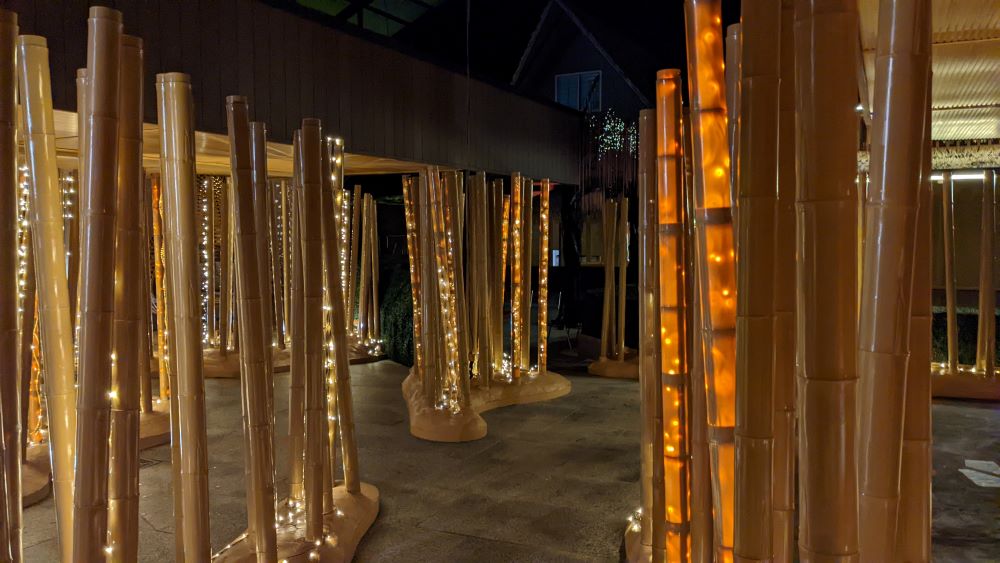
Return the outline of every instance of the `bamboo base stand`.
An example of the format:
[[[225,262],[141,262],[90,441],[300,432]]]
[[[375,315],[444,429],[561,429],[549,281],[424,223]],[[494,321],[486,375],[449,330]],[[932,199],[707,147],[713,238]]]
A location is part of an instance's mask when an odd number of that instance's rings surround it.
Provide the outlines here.
[[[51,492],[51,474],[48,444],[34,444],[28,446],[22,469],[22,506],[26,507],[36,504],[49,496]]]
[[[651,563],[653,560],[652,547],[649,545],[643,545],[641,539],[642,533],[640,527],[629,523],[626,527],[624,534],[625,556],[626,563]]]
[[[472,388],[470,398],[471,409],[455,415],[448,412],[428,407],[419,378],[412,371],[402,384],[403,394],[407,404],[410,422],[410,431],[413,436],[425,440],[439,442],[461,442],[478,440],[486,436],[487,425],[480,413],[502,407],[551,400],[569,394],[572,387],[570,381],[559,374],[549,371],[543,374],[526,377],[515,383],[493,382],[489,388]]]
[[[951,372],[946,364],[932,364],[932,397],[937,398],[972,399],[977,400],[1000,401],[1000,377],[987,377],[980,371],[971,366],[960,366],[957,373]]]
[[[625,360],[602,359],[595,361],[588,365],[588,373],[592,375],[609,378],[638,380],[639,374],[638,358],[635,354],[630,357],[627,353]]]
[[[358,544],[373,523],[379,511],[380,495],[376,487],[367,483],[361,483],[361,491],[357,494],[349,494],[343,486],[335,487],[332,492],[335,510],[324,514],[324,534],[327,539],[318,545],[305,539],[305,529],[304,514],[293,517],[294,523],[290,525],[286,522],[279,524],[277,531],[277,555],[279,560],[294,563],[313,561],[334,562],[348,562],[352,560]],[[213,557],[215,563],[237,563],[258,561],[256,555],[244,536],[233,542]],[[278,513],[286,512],[287,508],[279,508]]]

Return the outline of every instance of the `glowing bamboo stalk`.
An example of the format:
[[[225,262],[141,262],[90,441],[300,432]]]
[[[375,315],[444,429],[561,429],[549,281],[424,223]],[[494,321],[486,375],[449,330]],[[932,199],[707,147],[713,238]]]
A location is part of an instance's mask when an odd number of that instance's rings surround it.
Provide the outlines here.
[[[372,201],[370,194],[365,194],[363,198],[361,248],[360,289],[358,299],[358,337],[363,342],[371,336],[371,330],[369,319],[371,272],[371,244],[369,226],[370,228],[370,208]]]
[[[260,247],[267,225],[262,209],[266,195],[265,134],[263,123],[248,123],[248,107],[245,97],[229,95],[226,99],[233,185],[234,229],[237,270],[237,300],[241,342],[239,349],[242,386],[245,445],[249,445],[247,498],[248,514],[248,537],[259,561],[274,561],[277,556],[274,507],[275,501],[273,453],[273,406],[268,313],[270,306],[266,287],[269,276],[266,270],[269,260]]]
[[[616,259],[615,254],[615,236],[618,231],[617,226],[618,213],[617,209],[618,203],[613,200],[605,200],[603,210],[603,249],[604,271],[604,286],[600,359],[615,358],[613,339],[614,328],[618,325],[614,322],[615,280],[614,276]]]
[[[772,505],[772,458],[774,439],[773,411],[774,279],[775,268],[779,73],[779,42],[773,41],[780,28],[781,0],[759,0],[744,3],[742,8],[739,127],[738,194],[740,219],[737,224],[737,244],[740,254],[737,264],[738,279],[736,375],[737,383],[735,440],[736,453],[734,558],[744,561],[770,560],[773,556]]]
[[[55,126],[52,108],[47,44],[44,38],[36,36],[20,36],[18,40],[19,97],[24,108],[26,151],[31,178],[29,182],[31,189],[30,215],[36,278],[45,282],[38,285],[38,314],[42,340],[47,343],[42,351],[46,372],[49,439],[61,561],[72,561],[73,478],[74,474],[76,424],[73,346],[73,331],[65,269],[62,211],[56,156]]]
[[[519,173],[514,173],[511,178],[511,213],[509,238],[511,243],[510,259],[511,293],[511,376],[516,380],[521,376],[522,338],[523,322],[521,318],[525,314],[522,308],[524,288],[522,270],[524,261],[522,257],[524,253],[523,245],[524,239],[522,232],[524,228],[523,224],[524,190],[522,185],[524,181]]]
[[[663,70],[657,73],[656,124],[650,123],[649,144],[655,143],[655,176],[647,180],[647,193],[641,200],[648,225],[640,231],[653,239],[642,246],[650,257],[639,259],[644,269],[649,269],[651,259],[656,270],[647,274],[652,285],[643,304],[647,315],[654,315],[646,324],[645,338],[654,347],[650,373],[657,375],[649,385],[648,396],[654,409],[649,430],[653,446],[653,477],[663,476],[661,496],[653,498],[652,507],[655,515],[652,525],[654,553],[663,545],[667,561],[686,561],[690,557],[689,534],[686,529],[690,524],[690,495],[688,481],[690,453],[688,371],[687,285],[684,213],[685,205],[681,127],[681,86],[679,70]]]
[[[83,183],[81,213],[82,235],[79,316],[80,322],[79,345],[77,453],[74,495],[74,558],[87,561],[103,558],[107,532],[108,475],[112,352],[112,315],[114,308],[114,282],[115,176],[117,172],[120,56],[122,24],[120,11],[94,6],[88,19],[88,65],[86,118],[88,142],[86,179]]]
[[[193,206],[195,199],[193,103],[189,76],[179,73],[166,73],[156,75],[158,120],[160,131],[161,165],[166,213],[165,217],[169,265],[168,270],[172,337],[177,346],[170,351],[175,364],[177,385],[170,397],[176,404],[179,434],[172,436],[172,442],[185,445],[179,450],[180,482],[174,482],[174,487],[181,490],[181,521],[176,529],[180,531],[185,560],[208,560],[210,553],[208,502],[208,480],[205,399],[202,372],[201,320],[199,295],[191,289],[198,287],[197,236]]]
[[[418,195],[415,199],[418,218],[419,244],[421,293],[421,321],[425,328],[420,335],[424,358],[424,397],[432,407],[443,401],[445,386],[446,360],[444,350],[444,330],[441,314],[441,302],[444,298],[441,289],[440,271],[437,265],[437,237],[434,222],[432,195],[438,188],[439,176],[436,168],[428,167],[418,178]]]
[[[347,300],[348,306],[347,311],[349,320],[353,328],[354,335],[359,335],[358,323],[360,323],[360,313],[355,321],[357,282],[358,268],[359,238],[361,226],[361,213],[363,209],[361,187],[356,185],[353,190],[353,194],[351,229],[350,262],[348,277],[349,284]]]
[[[290,342],[291,336],[290,299],[291,283],[290,258],[291,246],[288,241],[291,234],[289,223],[290,218],[288,196],[288,180],[282,179],[280,183],[280,230],[281,278],[283,318],[286,325],[285,332]]]
[[[230,343],[230,337],[233,326],[230,304],[231,291],[233,274],[232,269],[232,233],[233,227],[231,219],[232,205],[229,195],[231,191],[228,177],[226,183],[221,187],[219,204],[220,208],[220,283],[219,306],[219,328],[218,349],[221,357],[226,357]]]
[[[422,313],[420,299],[422,293],[421,284],[420,226],[417,217],[419,202],[419,193],[416,184],[416,178],[412,176],[403,176],[403,187],[404,214],[407,231],[407,246],[411,286],[411,294],[413,305],[413,327],[414,369],[422,382],[425,377],[425,368],[423,354],[423,332]]]
[[[685,2],[693,148],[698,268],[700,275],[705,354],[705,378],[711,459],[717,560],[731,560],[733,543],[734,459],[733,428],[735,421],[735,310],[736,306],[733,233],[730,188],[729,161],[726,138],[726,109],[723,87],[721,16],[719,0],[688,0]]]
[[[860,557],[867,561],[893,561],[898,517],[902,446],[902,428],[905,412],[915,238],[920,192],[924,107],[928,102],[930,43],[930,1],[919,0],[903,3],[884,0],[879,3],[879,38],[876,61],[871,181],[865,203],[865,237],[858,345],[859,415]]]
[[[207,255],[206,266],[207,278],[206,282],[207,288],[207,340],[206,344],[211,345],[215,343],[217,330],[216,323],[216,287],[215,264],[216,213],[217,206],[215,192],[215,179],[207,180],[206,189],[207,216],[206,221],[207,230],[205,251]]]
[[[339,426],[342,450],[344,482],[347,493],[360,493],[360,479],[358,467],[358,454],[354,428],[353,405],[350,383],[350,375],[345,310],[338,306],[332,306],[332,313],[335,377],[334,381],[337,422]],[[327,261],[327,283],[331,303],[338,304],[343,302],[343,290],[339,256],[340,252],[335,224],[333,220],[333,188],[329,174],[322,174],[323,195],[321,199],[322,211],[322,228],[325,242],[324,251]],[[335,137],[332,141],[334,159],[343,157],[343,140]],[[370,207],[374,212],[374,201]]]
[[[108,547],[111,561],[135,561],[138,556],[139,484],[140,370],[148,372],[148,366],[140,363],[145,342],[142,328],[141,269],[143,248],[140,229],[140,206],[142,186],[142,39],[126,35],[121,38],[119,120],[119,139],[114,268],[115,275],[113,345],[114,357],[111,376],[110,467],[108,478]]]
[[[503,184],[501,178],[494,181],[493,190],[498,200],[500,212],[500,216],[495,219],[499,224],[496,235],[499,248],[494,250],[501,255],[499,272],[495,272],[496,280],[496,293],[493,307],[495,316],[493,328],[494,342],[494,366],[502,366],[503,358],[503,316],[504,290],[506,284],[508,253],[508,244],[510,224],[510,209],[511,199],[509,195],[503,195]]]
[[[943,171],[942,184],[943,241],[945,282],[947,334],[947,354],[948,374],[958,374],[958,329],[957,325],[955,267],[955,255],[954,196],[954,186],[951,171]]]
[[[18,27],[16,14],[0,8],[0,48],[3,54],[0,58],[0,217],[4,218],[0,226],[0,432],[2,436],[2,471],[4,483],[0,508],[0,556],[18,562],[23,559],[21,532],[22,521],[21,476],[22,442],[18,366],[18,267],[15,249],[17,245],[17,204],[19,197],[17,163],[17,112],[16,103],[17,79],[15,58]]]
[[[154,267],[154,278],[157,306],[156,312],[157,330],[157,352],[159,383],[159,395],[161,400],[167,400],[169,392],[169,384],[166,331],[166,315],[164,272],[164,259],[162,231],[162,217],[160,212],[161,198],[160,178],[158,174],[152,174],[151,179],[151,197]]]
[[[140,322],[139,328],[140,334],[140,346],[138,364],[141,407],[141,413],[153,413],[153,392],[151,376],[150,363],[153,354],[150,289],[151,288],[149,256],[150,252],[149,241],[149,206],[144,172],[140,164],[140,176],[138,190],[137,213],[139,217],[139,267],[140,273],[138,295]]]
[[[932,293],[932,224],[934,196],[930,181],[931,167],[931,127],[930,104],[923,104],[924,113],[918,211],[916,231],[912,304],[910,322],[910,353],[905,394],[905,417],[903,423],[899,515],[895,541],[894,561],[929,562],[931,558],[931,474],[932,470],[931,429]],[[930,57],[925,59],[924,75],[930,88]],[[924,23],[929,32],[930,17]]]
[[[520,246],[521,252],[520,258],[521,262],[520,270],[521,280],[520,309],[521,313],[519,317],[520,328],[519,332],[520,340],[520,367],[523,374],[527,374],[530,368],[530,340],[531,282],[533,223],[533,182],[530,178],[522,177],[521,182],[522,195],[521,208],[521,235],[523,239]]]
[[[540,184],[539,217],[540,247],[538,272],[538,312],[537,373],[544,374],[547,370],[548,303],[548,281],[550,252],[549,247],[549,227],[550,223],[549,212],[549,193],[551,186],[549,179],[542,179]]]
[[[489,267],[490,258],[496,238],[492,236],[490,219],[494,208],[495,196],[488,189],[485,172],[480,172],[474,179],[470,197],[474,196],[475,205],[470,207],[475,227],[470,221],[470,267],[474,267],[474,290],[469,293],[470,303],[476,323],[473,334],[476,338],[477,377],[480,386],[488,387],[493,377],[494,354],[493,349],[493,304],[495,300],[494,293],[497,287],[491,278],[493,273]],[[471,298],[475,298],[473,307]]]
[[[730,161],[730,195],[734,219],[734,233],[737,226],[737,212],[740,201],[738,196],[739,184],[740,140],[741,58],[742,54],[741,23],[735,23],[727,26],[725,40],[725,74],[727,117],[727,125]],[[736,243],[738,248],[739,241],[737,238]]]
[[[776,233],[774,284],[774,337],[773,341],[774,367],[774,437],[772,486],[773,502],[773,557],[776,562],[788,562],[794,559],[796,489],[795,485],[796,459],[795,320],[795,238],[789,234],[795,231],[795,124],[793,24],[794,18],[792,0],[782,0],[780,30],[780,79],[778,109],[778,148]]]
[[[323,414],[324,406],[322,301],[323,291],[321,218],[321,127],[318,119],[303,119],[299,149],[302,190],[300,237],[303,250],[304,343],[306,367],[305,378],[305,418],[306,422],[304,480],[306,523],[306,539],[311,542],[320,539],[323,533],[322,433],[325,426]]]
[[[463,249],[464,211],[463,177],[458,171],[442,174],[441,206],[447,265],[445,271],[450,282],[449,324],[448,329],[452,336],[451,339],[455,346],[455,369],[453,375],[452,385],[458,397],[458,403],[464,408],[469,408],[470,390],[469,379],[467,375],[469,367],[468,356],[467,314],[464,292],[464,253]]]
[[[19,305],[20,313],[19,324],[18,379],[20,387],[21,406],[21,425],[22,459],[26,454],[27,447],[32,438],[31,430],[35,422],[34,418],[29,417],[29,411],[40,411],[39,397],[30,393],[33,385],[32,375],[33,337],[37,327],[37,296],[31,228],[29,224],[21,229],[18,251],[21,255],[21,266],[24,270],[23,279],[24,283],[21,287]],[[28,212],[22,214],[27,222]]]
[[[271,298],[277,346],[280,350],[285,350],[285,328],[283,294],[281,283],[281,265],[280,248],[278,238],[278,228],[275,213],[275,189],[277,184],[268,181],[266,192],[267,197],[265,208],[267,232],[265,236],[265,243],[269,249],[271,282]]]
[[[809,0],[796,0],[794,7],[796,130],[797,282],[796,335],[799,419],[799,557],[804,561],[855,561],[858,555],[858,491],[855,446],[856,418],[857,269],[856,122],[858,25],[857,4],[852,0],[836,0],[820,3]]]
[[[86,167],[90,152],[88,148],[89,138],[88,130],[89,124],[86,118],[87,94],[87,68],[79,68],[76,72],[77,114],[78,133],[77,137],[78,147],[78,166],[79,188],[81,194],[87,179]],[[75,330],[78,329],[78,314],[80,263],[80,244],[82,223],[79,219],[79,209],[76,209],[73,220],[64,225],[64,230],[69,230],[66,235],[70,260],[68,266],[68,285],[70,293],[70,308]],[[80,197],[74,198],[78,206]]]
[[[976,369],[989,378],[995,374],[995,321],[996,301],[993,283],[997,257],[994,248],[997,226],[995,211],[998,201],[995,177],[995,172],[991,169],[984,172],[982,204],[982,214],[980,246],[979,311],[977,338]]]
[[[371,256],[370,260],[371,264],[372,318],[371,327],[372,337],[376,340],[381,339],[381,327],[379,293],[379,245],[377,215],[377,204],[373,199],[370,206],[370,233],[371,245],[370,243]]]
[[[290,310],[291,356],[289,394],[289,407],[290,501],[301,502],[304,498],[303,480],[304,470],[305,428],[304,424],[305,378],[306,368],[304,330],[304,310],[302,268],[302,250],[300,230],[301,212],[301,175],[299,154],[300,132],[296,131],[293,136],[293,176],[292,185],[287,196],[290,211],[289,236],[287,249],[291,265],[290,290]]]

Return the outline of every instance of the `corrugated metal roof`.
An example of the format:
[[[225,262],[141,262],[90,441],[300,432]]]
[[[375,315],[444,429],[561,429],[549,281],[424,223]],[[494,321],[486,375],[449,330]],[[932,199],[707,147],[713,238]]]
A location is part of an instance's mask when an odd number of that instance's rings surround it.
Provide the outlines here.
[[[937,140],[1000,139],[1000,0],[932,0],[933,43],[932,138]],[[870,100],[874,90],[874,62],[878,16],[878,0],[858,0],[864,67]]]

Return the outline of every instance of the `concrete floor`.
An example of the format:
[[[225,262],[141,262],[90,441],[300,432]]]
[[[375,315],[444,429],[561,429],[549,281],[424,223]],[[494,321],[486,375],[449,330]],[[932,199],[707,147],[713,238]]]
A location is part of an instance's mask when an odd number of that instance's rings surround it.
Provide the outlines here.
[[[505,408],[484,414],[490,432],[483,440],[462,444],[436,444],[411,438],[399,386],[407,370],[391,361],[352,367],[362,479],[378,486],[382,494],[381,514],[358,548],[357,562],[618,561],[625,518],[638,504],[638,396],[635,382],[573,376],[573,393],[551,402]],[[959,471],[968,459],[999,461],[1000,431],[1000,407],[987,404],[948,402],[935,404],[934,553],[936,561],[1000,561],[1000,488],[980,488]],[[243,530],[246,521],[237,381],[207,380],[212,534],[213,549],[219,549]],[[140,545],[142,561],[172,561],[174,546],[168,447],[142,451]],[[54,510],[50,499],[25,510],[26,561],[56,561]],[[287,432],[287,375],[279,375],[276,385],[278,436]],[[279,440],[276,451],[279,492],[287,492],[286,440]]]

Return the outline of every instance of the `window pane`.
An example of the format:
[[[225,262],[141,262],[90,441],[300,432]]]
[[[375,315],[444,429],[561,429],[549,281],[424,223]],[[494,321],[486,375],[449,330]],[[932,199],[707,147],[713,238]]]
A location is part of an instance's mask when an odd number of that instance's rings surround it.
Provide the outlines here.
[[[579,94],[580,90],[579,74],[570,74],[568,75],[560,75],[556,76],[556,102],[570,107],[575,109],[579,109],[580,98]]]

